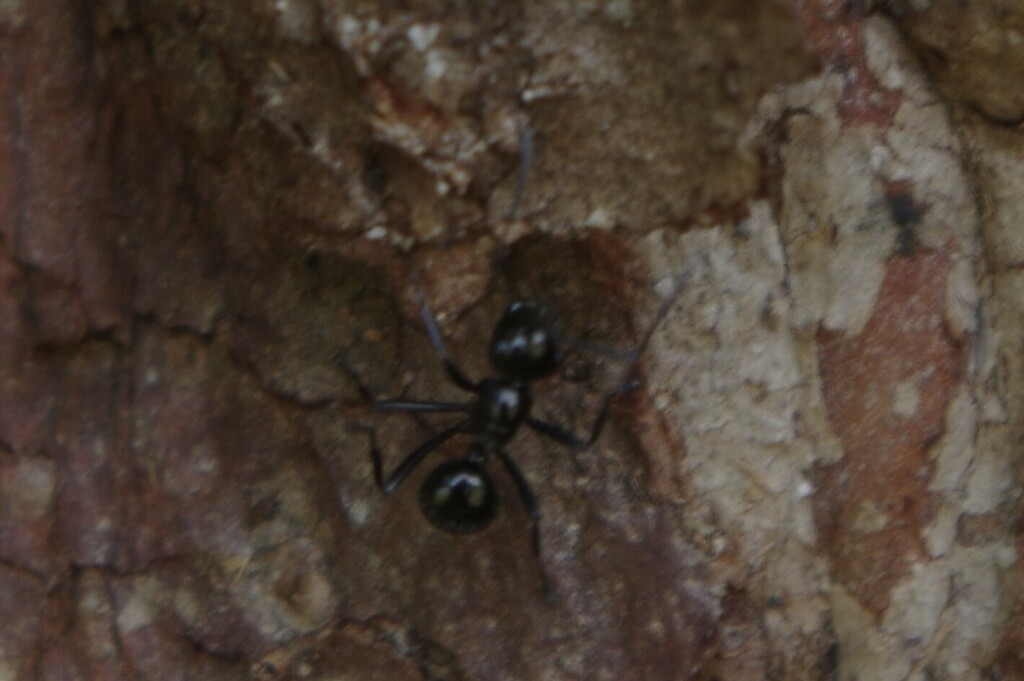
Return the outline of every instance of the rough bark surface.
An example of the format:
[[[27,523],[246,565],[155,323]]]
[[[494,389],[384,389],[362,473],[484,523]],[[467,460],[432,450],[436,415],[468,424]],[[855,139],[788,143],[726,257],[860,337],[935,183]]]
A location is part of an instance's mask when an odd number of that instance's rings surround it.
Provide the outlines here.
[[[439,679],[961,680],[1024,679],[1022,456],[1024,437],[1024,49],[1024,7],[1008,0],[847,3],[826,0],[534,2],[277,0],[0,0],[0,614],[0,680],[173,679]],[[534,487],[553,598],[545,600],[516,486],[492,463],[501,501],[496,522],[478,535],[442,535],[418,513],[417,488],[434,464],[464,454],[467,438],[455,438],[387,498],[372,481],[369,427],[390,468],[449,420],[373,412],[370,398],[464,399],[447,381],[419,317],[414,279],[436,312],[449,352],[471,377],[487,376],[486,339],[509,300],[533,297],[557,313],[568,352],[558,376],[536,384],[536,413],[584,434],[608,392],[635,378],[638,388],[617,399],[600,440],[580,453],[524,431],[507,447]]]

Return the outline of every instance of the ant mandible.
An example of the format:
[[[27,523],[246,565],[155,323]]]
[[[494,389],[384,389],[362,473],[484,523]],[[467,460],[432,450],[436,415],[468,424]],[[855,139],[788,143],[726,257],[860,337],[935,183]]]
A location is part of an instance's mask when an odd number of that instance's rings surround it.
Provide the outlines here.
[[[553,374],[561,365],[562,355],[553,329],[543,309],[536,302],[520,301],[509,304],[495,328],[489,349],[490,361],[498,375],[473,383],[456,365],[448,355],[435,320],[424,298],[420,295],[420,312],[431,341],[451,381],[460,388],[476,395],[468,403],[458,403],[412,400],[388,400],[374,404],[379,411],[430,413],[463,412],[466,417],[425,441],[404,459],[386,480],[383,476],[382,456],[373,438],[370,445],[375,481],[385,494],[392,493],[429,454],[457,434],[469,434],[474,438],[463,458],[440,463],[423,481],[419,494],[419,504],[426,518],[440,530],[457,534],[473,533],[484,529],[494,518],[498,503],[497,491],[486,467],[489,454],[495,454],[513,481],[532,524],[531,535],[533,552],[540,568],[545,597],[551,597],[550,585],[542,563],[539,526],[540,512],[535,496],[526,478],[502,446],[524,425],[541,435],[576,450],[584,450],[599,437],[612,399],[636,386],[632,382],[608,394],[604,399],[588,436],[580,439],[557,425],[531,416],[531,382]]]

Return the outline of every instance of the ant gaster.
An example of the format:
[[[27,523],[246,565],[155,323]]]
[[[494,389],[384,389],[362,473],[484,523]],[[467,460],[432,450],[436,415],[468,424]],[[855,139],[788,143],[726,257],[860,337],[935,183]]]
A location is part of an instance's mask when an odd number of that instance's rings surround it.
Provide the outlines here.
[[[526,478],[503,447],[523,425],[574,450],[582,450],[595,441],[601,432],[611,400],[635,386],[631,384],[606,395],[587,438],[579,438],[556,425],[531,416],[531,382],[555,373],[561,364],[562,357],[554,331],[544,310],[535,302],[519,301],[509,305],[495,328],[489,350],[491,364],[499,375],[476,382],[469,379],[448,356],[435,320],[425,301],[421,298],[421,314],[432,343],[451,381],[460,388],[476,395],[467,403],[391,400],[376,403],[377,410],[400,412],[463,412],[466,417],[420,444],[385,480],[382,470],[382,457],[374,441],[371,448],[375,480],[384,493],[391,493],[433,451],[457,434],[470,434],[474,438],[464,458],[443,462],[426,477],[419,492],[419,504],[426,518],[442,531],[459,534],[476,532],[486,527],[494,518],[498,503],[497,491],[487,468],[489,454],[495,454],[511,478],[531,521],[532,549],[540,567],[545,595],[550,596],[550,588],[541,560],[539,525],[540,513],[534,494]]]

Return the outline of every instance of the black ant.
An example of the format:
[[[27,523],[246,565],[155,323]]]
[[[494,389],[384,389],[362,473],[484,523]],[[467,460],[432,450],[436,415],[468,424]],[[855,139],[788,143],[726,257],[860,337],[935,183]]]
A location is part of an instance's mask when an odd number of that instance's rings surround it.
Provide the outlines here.
[[[560,427],[530,415],[532,400],[529,383],[554,373],[561,365],[562,355],[548,317],[538,304],[526,301],[514,302],[509,305],[495,328],[490,345],[490,362],[499,375],[476,382],[469,380],[448,356],[435,320],[425,300],[421,298],[421,314],[431,341],[451,381],[460,388],[476,395],[465,404],[414,400],[390,400],[376,403],[377,410],[401,412],[463,412],[466,417],[427,440],[410,453],[386,480],[383,476],[381,453],[372,439],[371,451],[375,481],[385,494],[393,492],[429,454],[456,434],[469,434],[474,438],[464,458],[441,463],[425,479],[419,493],[419,504],[426,518],[440,530],[457,534],[477,532],[488,526],[495,516],[498,500],[496,488],[486,468],[488,455],[495,454],[511,477],[532,524],[532,548],[541,570],[545,597],[552,595],[541,559],[538,504],[529,482],[502,446],[524,425],[541,435],[576,450],[584,450],[599,437],[612,399],[636,386],[631,383],[606,395],[587,438],[578,438]]]

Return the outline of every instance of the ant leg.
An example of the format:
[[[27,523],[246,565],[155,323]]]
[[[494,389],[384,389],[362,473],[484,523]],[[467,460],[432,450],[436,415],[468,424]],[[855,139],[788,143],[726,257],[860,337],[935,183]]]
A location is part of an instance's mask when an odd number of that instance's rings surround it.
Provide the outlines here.
[[[506,452],[499,448],[495,451],[514,482],[521,500],[530,518],[532,526],[531,531],[532,548],[540,571],[543,593],[546,600],[552,600],[554,594],[542,560],[539,523],[541,514],[535,497],[529,484],[525,477]]]
[[[406,458],[394,471],[386,481],[383,478],[383,470],[382,457],[376,442],[375,434],[371,429],[371,454],[375,481],[385,494],[391,493],[425,458],[429,454],[453,436],[466,428],[468,420],[465,420],[442,431],[423,443]]]
[[[412,400],[413,401],[391,400],[374,403],[374,408],[381,411],[408,412],[430,413],[462,411],[467,411],[467,406],[463,404]]]
[[[526,420],[526,425],[536,432],[578,451],[588,448],[599,436],[603,428],[611,402],[617,397],[636,388],[639,384],[634,381],[610,393],[605,397],[588,437],[584,439],[580,438],[558,426],[536,418],[530,417]]]
[[[467,378],[458,368],[450,358],[445,348],[441,334],[437,326],[436,321],[428,305],[425,297],[418,287],[418,278],[414,278],[415,294],[421,306],[421,316],[427,329],[430,339],[449,377],[458,387],[474,392],[478,391],[478,386]]]

